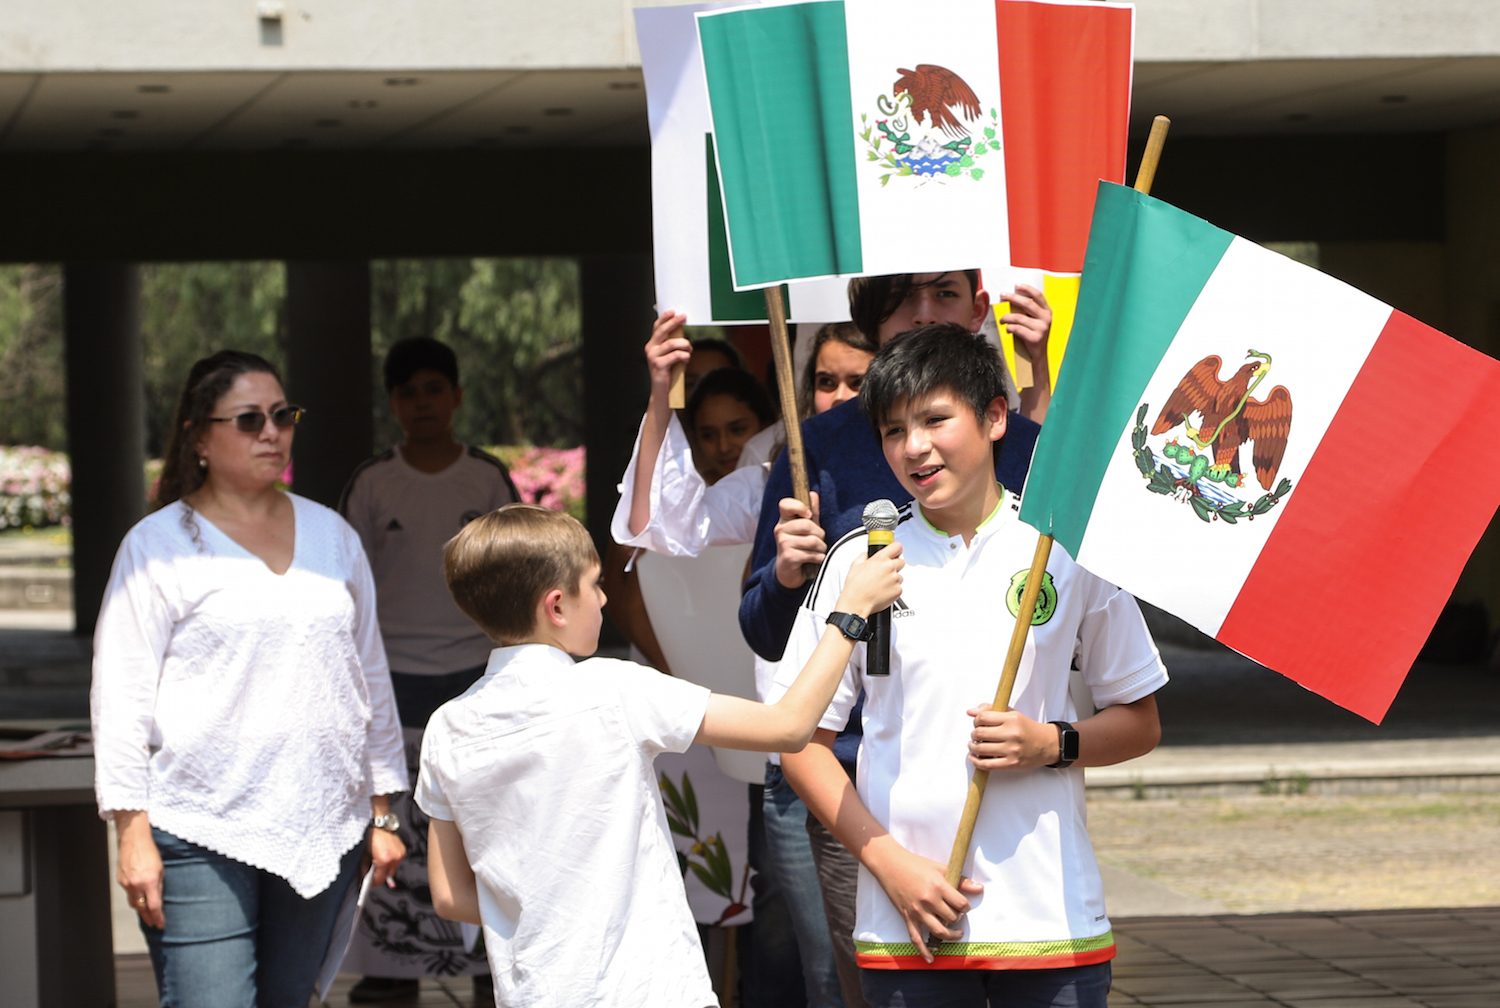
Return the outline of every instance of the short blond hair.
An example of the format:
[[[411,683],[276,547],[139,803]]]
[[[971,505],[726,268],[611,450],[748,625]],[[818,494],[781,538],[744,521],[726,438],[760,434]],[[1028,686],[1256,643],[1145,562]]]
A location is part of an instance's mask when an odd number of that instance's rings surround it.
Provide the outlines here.
[[[600,561],[591,538],[582,524],[568,514],[532,504],[518,503],[505,506],[469,522],[445,547],[444,570],[448,586],[458,607],[493,639],[505,643],[520,643],[533,635],[536,604],[555,587],[571,597],[578,592],[583,575]]]

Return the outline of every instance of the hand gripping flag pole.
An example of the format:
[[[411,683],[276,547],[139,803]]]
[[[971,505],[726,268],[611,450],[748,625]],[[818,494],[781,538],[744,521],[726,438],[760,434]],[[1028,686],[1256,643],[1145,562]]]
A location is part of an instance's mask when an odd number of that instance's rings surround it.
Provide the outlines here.
[[[1039,537],[1032,564],[1027,576],[1001,677],[992,706],[995,710],[1007,710],[1054,539],[1052,535],[1044,534]],[[960,884],[989,775],[988,771],[976,768],[972,776],[963,812],[946,871],[946,882],[956,889]],[[1171,120],[1159,114],[1154,120],[1133,188],[1149,194]],[[929,950],[935,954],[943,942],[930,936],[927,943]]]

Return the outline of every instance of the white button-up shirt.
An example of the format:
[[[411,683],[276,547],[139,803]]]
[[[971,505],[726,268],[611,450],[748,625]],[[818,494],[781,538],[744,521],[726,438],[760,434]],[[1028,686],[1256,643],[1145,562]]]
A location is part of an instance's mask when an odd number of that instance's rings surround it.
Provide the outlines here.
[[[294,494],[295,542],[292,565],[282,576],[180,501],[139,521],[119,548],[96,628],[91,699],[98,807],[107,819],[117,810],[145,810],[152,824],[170,834],[285,878],[302,897],[315,896],[336,879],[341,856],[361,841],[369,824],[371,796],[408,789],[402,740],[377,620],[373,581],[359,538],[334,511]]]
[[[484,678],[433,714],[424,739],[416,802],[429,816],[456,823],[476,878],[483,929],[499,1006],[695,1008],[716,1004],[667,823],[653,764],[656,754],[686,751],[701,727],[710,691],[630,662],[596,657],[577,663],[561,651],[540,643],[495,649]]]

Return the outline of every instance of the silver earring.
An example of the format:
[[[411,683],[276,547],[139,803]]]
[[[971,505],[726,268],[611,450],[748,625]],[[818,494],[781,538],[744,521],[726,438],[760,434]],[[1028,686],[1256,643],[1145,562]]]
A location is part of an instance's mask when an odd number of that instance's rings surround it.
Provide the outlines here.
[[[201,457],[198,460],[198,464],[200,468],[206,469],[208,466],[207,458]]]

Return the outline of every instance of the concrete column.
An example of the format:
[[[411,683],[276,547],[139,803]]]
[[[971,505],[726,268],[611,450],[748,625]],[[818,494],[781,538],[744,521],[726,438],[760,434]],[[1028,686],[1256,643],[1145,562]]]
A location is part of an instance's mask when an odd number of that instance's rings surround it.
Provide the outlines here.
[[[293,448],[295,492],[334,507],[351,472],[372,453],[374,435],[372,405],[371,294],[369,264],[364,261],[287,262],[287,390],[290,401],[309,411],[296,432]]]
[[[583,348],[584,424],[587,465],[586,500],[588,527],[602,558],[610,544],[609,524],[618,499],[616,488],[628,465],[638,424],[649,398],[649,378],[641,352],[654,314],[654,283],[651,258],[647,255],[624,255],[580,258],[581,332]],[[607,618],[600,638],[603,646],[620,645],[625,639]]]
[[[585,443],[587,448],[587,513],[589,529],[602,556],[609,542],[609,523],[619,496],[615,490],[629,462],[639,421],[649,400],[649,378],[642,353],[653,316],[654,282],[649,255],[580,258],[581,329],[583,362]]]
[[[145,436],[143,357],[139,321],[139,269],[132,263],[69,263],[64,266],[65,361],[72,504],[75,632],[85,636],[92,634],[115,553],[124,534],[145,512],[144,460]]]
[[[1446,154],[1446,231],[1445,252],[1446,274],[1445,318],[1449,334],[1492,356],[1500,356],[1500,126],[1450,133]],[[1475,551],[1454,592],[1454,601],[1484,603],[1492,629],[1500,619],[1500,522],[1493,523]],[[1413,389],[1413,401],[1419,403],[1423,395],[1441,394],[1441,390]]]

